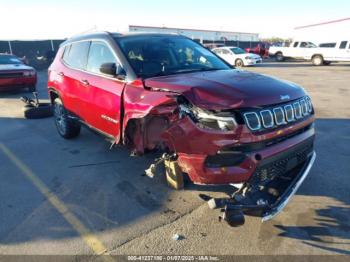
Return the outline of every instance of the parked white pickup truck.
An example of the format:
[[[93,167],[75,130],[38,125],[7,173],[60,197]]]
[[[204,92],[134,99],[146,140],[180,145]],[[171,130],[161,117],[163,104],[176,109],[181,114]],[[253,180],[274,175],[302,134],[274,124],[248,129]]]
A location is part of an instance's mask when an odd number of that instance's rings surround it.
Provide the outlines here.
[[[350,41],[341,41],[336,43],[335,47],[330,48],[328,47],[318,47],[311,42],[295,41],[291,43],[289,47],[278,47],[272,46],[269,50],[269,56],[275,56],[277,61],[282,61],[288,58],[305,59],[303,60],[311,61],[315,65],[328,65],[332,62],[350,61]]]

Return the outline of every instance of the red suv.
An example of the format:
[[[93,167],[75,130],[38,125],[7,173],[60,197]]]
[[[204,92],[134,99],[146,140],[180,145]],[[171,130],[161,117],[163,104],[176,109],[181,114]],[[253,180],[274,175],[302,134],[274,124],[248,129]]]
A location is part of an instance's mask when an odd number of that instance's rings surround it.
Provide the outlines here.
[[[112,143],[126,145],[137,154],[143,154],[156,149],[164,152],[165,162],[175,164],[180,171],[174,175],[187,174],[192,182],[199,184],[223,184],[242,183],[241,189],[237,190],[229,201],[224,203],[228,209],[238,207],[246,213],[252,212],[267,219],[272,217],[282,209],[307,175],[315,159],[313,147],[314,137],[314,111],[310,99],[304,89],[291,82],[283,81],[268,76],[235,69],[213,53],[194,41],[183,36],[167,34],[117,34],[104,32],[80,36],[68,40],[62,44],[54,61],[49,70],[48,90],[54,109],[55,122],[60,135],[65,138],[72,138],[78,135],[83,124],[109,138]]]
[[[35,69],[31,67],[26,65],[17,57],[13,55],[7,54],[0,54],[0,91],[3,90],[9,91],[15,88],[28,88],[29,92],[33,92],[36,90],[37,76]]]

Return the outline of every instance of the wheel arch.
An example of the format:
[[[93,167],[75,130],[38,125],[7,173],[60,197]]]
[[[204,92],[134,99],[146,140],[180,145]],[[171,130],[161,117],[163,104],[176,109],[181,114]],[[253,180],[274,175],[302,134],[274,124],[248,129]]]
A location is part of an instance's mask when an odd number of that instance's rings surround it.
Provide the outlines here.
[[[324,60],[324,59],[323,55],[319,53],[316,53],[311,56],[311,61],[314,57],[319,56]]]
[[[55,99],[57,98],[61,99],[61,100],[63,103],[62,98],[60,94],[57,90],[54,89],[49,87],[49,97],[51,104],[53,104]]]

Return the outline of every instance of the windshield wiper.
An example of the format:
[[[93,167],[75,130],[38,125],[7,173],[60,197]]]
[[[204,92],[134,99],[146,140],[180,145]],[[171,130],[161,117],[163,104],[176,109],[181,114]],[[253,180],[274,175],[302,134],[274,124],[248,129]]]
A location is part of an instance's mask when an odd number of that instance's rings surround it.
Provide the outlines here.
[[[181,69],[174,71],[170,72],[162,71],[152,74],[145,76],[148,78],[164,76],[179,74],[186,73],[200,72],[211,71],[222,70],[224,69],[212,68],[198,68],[194,69]]]
[[[211,68],[206,68],[202,67],[204,68],[187,69],[183,69],[177,70],[173,72],[174,74],[183,73],[201,72],[204,71],[212,71],[221,70],[223,69]]]

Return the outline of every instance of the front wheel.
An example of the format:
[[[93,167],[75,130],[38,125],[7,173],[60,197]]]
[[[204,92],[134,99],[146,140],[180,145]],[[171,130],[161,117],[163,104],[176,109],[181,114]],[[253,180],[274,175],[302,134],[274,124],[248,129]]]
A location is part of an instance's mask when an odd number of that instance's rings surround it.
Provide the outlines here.
[[[313,65],[318,66],[319,66],[323,65],[324,61],[322,56],[320,55],[316,55],[312,57],[312,61]]]
[[[80,123],[70,118],[67,111],[64,107],[62,101],[58,98],[57,97],[54,101],[54,118],[58,133],[64,138],[66,139],[70,139],[76,137],[80,134],[81,127]]]
[[[242,59],[237,59],[235,62],[235,66],[238,67],[243,67],[244,65],[244,63]]]

